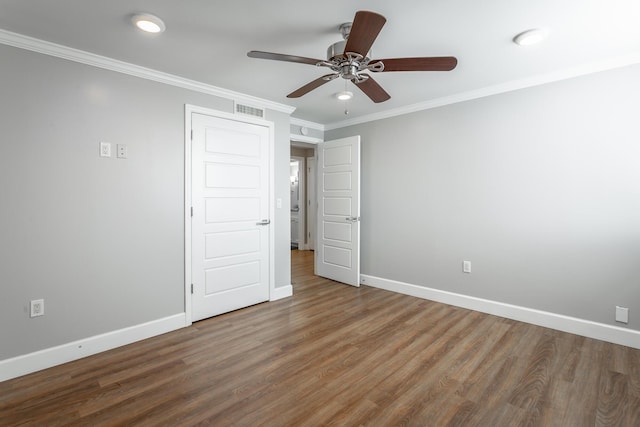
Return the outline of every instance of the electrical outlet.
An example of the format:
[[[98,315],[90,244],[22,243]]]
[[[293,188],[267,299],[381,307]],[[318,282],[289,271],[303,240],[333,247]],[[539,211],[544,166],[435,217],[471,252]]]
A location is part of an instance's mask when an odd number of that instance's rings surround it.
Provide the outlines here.
[[[30,303],[30,317],[34,317],[43,316],[44,314],[44,302],[43,298],[38,300],[31,300]]]
[[[117,158],[119,158],[126,159],[128,153],[127,146],[123,144],[118,144],[116,145],[117,151]]]
[[[103,157],[111,157],[111,144],[108,142],[100,142],[100,156]]]
[[[471,273],[471,262],[469,261],[463,261],[463,272],[466,273]]]
[[[618,322],[627,324],[628,322],[629,309],[624,307],[618,306],[615,307],[616,310],[615,313],[615,320]]]

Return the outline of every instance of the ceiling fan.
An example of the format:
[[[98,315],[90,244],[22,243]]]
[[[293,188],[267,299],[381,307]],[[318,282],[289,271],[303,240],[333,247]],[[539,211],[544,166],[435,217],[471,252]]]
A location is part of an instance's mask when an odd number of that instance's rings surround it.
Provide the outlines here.
[[[322,60],[291,55],[259,51],[248,51],[248,57],[307,64],[328,68],[333,72],[312,81],[287,95],[288,98],[298,98],[328,82],[340,77],[351,81],[358,87],[375,103],[383,102],[390,99],[390,95],[365,71],[376,72],[409,71],[450,71],[456,67],[458,60],[454,57],[423,57],[376,59],[370,59],[367,55],[373,43],[386,22],[386,18],[379,14],[368,11],[357,11],[353,23],[341,24],[340,29],[344,40],[333,44],[327,49],[327,60]]]

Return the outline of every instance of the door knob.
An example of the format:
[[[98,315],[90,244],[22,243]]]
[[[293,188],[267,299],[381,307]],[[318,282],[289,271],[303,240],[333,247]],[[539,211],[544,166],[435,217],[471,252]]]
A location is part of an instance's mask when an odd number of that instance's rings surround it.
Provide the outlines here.
[[[263,219],[265,220],[261,220],[261,221],[256,223],[256,225],[266,225],[270,224],[270,220],[268,219]]]

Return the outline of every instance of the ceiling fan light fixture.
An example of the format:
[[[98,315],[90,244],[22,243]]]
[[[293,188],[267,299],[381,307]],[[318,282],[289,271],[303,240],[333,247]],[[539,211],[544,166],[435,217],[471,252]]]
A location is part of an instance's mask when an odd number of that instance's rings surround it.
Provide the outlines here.
[[[353,93],[345,90],[345,91],[340,92],[335,94],[336,98],[341,101],[346,101],[350,100],[353,96]]]
[[[520,33],[513,38],[513,42],[521,46],[527,46],[536,44],[540,42],[546,38],[549,32],[545,29],[531,29]]]
[[[163,21],[158,17],[154,15],[146,13],[140,13],[142,14],[137,14],[132,17],[132,21],[135,26],[139,29],[146,32],[151,33],[161,33],[165,31],[166,27]]]

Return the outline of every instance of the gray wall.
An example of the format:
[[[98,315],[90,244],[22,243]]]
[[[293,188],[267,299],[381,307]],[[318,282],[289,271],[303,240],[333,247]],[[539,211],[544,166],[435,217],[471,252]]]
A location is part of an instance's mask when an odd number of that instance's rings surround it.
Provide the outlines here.
[[[188,103],[227,112],[234,111],[231,101],[6,46],[0,44],[0,204],[0,360],[184,312],[184,177],[184,105]],[[289,119],[288,114],[268,111],[268,119],[275,122],[276,142],[276,196],[288,201]],[[290,285],[289,230],[289,208],[276,212],[276,286]],[[28,302],[38,298],[45,298],[45,316],[32,319],[28,317]],[[98,153],[99,141],[112,142],[113,158],[99,158]],[[129,159],[115,159],[116,143],[128,144]]]
[[[275,222],[276,226],[275,233],[275,287],[291,286],[290,221],[290,156],[289,123],[291,117],[287,114],[268,110],[265,118],[275,123],[275,137],[276,141],[275,152],[275,199],[282,199],[282,209],[275,208]]]
[[[630,329],[640,330],[640,90],[640,66],[633,66],[327,132],[326,140],[358,134],[362,136],[362,274],[370,275],[614,325],[614,305],[630,307]],[[472,274],[462,274],[462,260],[472,261]]]

